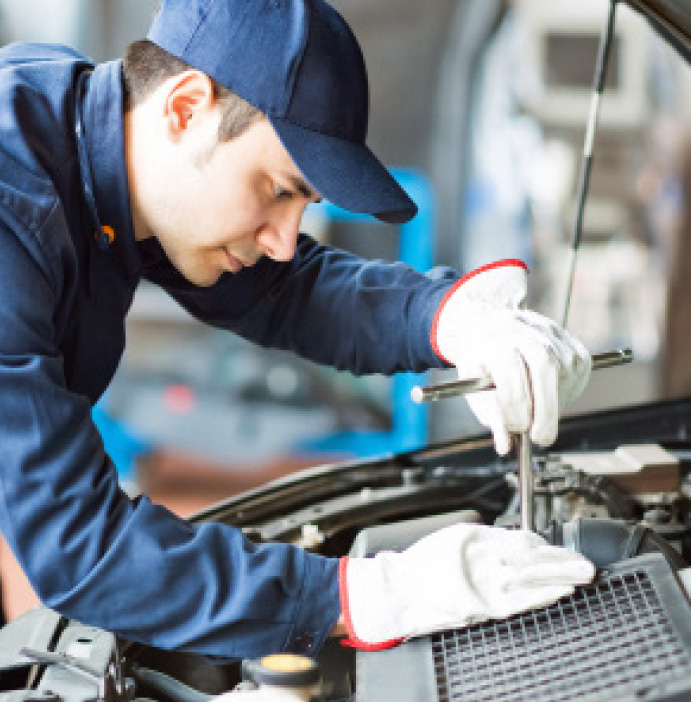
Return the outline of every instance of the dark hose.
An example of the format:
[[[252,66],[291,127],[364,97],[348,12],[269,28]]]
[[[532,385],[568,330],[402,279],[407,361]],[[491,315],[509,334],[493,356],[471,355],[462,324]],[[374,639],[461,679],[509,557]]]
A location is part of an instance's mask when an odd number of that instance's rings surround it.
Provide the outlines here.
[[[618,520],[602,519],[586,519],[582,518],[565,523],[552,522],[543,535],[550,543],[572,549],[584,555],[599,568],[605,567],[622,560],[647,553],[662,553],[674,569],[684,568],[688,565],[679,553],[662,537],[647,527]]]
[[[207,694],[190,687],[179,681],[161,672],[138,666],[132,666],[131,674],[137,684],[141,685],[151,691],[162,694],[174,702],[206,702],[214,697],[214,695]]]

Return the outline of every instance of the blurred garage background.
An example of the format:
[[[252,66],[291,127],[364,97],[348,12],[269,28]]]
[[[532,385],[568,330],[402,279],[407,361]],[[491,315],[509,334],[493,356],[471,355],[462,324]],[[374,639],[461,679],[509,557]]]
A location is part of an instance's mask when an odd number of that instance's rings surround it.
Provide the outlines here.
[[[334,0],[361,40],[370,73],[371,109],[370,145],[417,197],[421,213],[411,224],[400,229],[349,216],[326,204],[309,208],[303,228],[322,240],[371,257],[405,260],[422,270],[441,263],[466,271],[500,257],[521,257],[529,263],[531,306],[558,320],[562,319],[575,195],[598,42],[609,9],[606,0],[427,0]],[[461,399],[418,408],[407,397],[412,384],[452,379],[441,371],[424,377],[359,378],[318,367],[278,352],[264,351],[193,321],[160,291],[143,285],[136,296],[128,328],[129,346],[120,371],[94,413],[126,488],[144,490],[182,514],[305,465],[406,449],[479,430]],[[570,413],[686,394],[691,390],[691,370],[686,358],[691,322],[682,313],[690,296],[691,238],[686,192],[691,186],[688,131],[691,102],[690,74],[636,14],[619,7],[584,227],[568,324],[594,353],[630,345],[637,361],[632,365],[598,374]],[[0,0],[0,43],[29,40],[70,44],[99,62],[118,58],[129,41],[144,36],[158,4],[152,0]],[[8,616],[15,616],[27,603],[6,601]],[[0,560],[6,575],[13,567],[5,548]]]

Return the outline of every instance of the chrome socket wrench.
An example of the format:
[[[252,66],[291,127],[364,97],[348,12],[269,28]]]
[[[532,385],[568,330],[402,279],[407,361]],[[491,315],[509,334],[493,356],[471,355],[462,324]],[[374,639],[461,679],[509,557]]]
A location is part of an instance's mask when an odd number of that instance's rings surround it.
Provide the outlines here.
[[[522,529],[534,531],[533,475],[532,452],[529,432],[516,435],[518,453],[517,462],[519,482],[520,510],[520,524]],[[411,398],[418,403],[431,401],[464,395],[468,393],[492,389],[496,386],[488,376],[459,380],[425,387],[417,386],[412,389]],[[633,358],[632,349],[622,349],[609,352],[593,355],[592,360],[592,370],[598,370],[631,362]]]

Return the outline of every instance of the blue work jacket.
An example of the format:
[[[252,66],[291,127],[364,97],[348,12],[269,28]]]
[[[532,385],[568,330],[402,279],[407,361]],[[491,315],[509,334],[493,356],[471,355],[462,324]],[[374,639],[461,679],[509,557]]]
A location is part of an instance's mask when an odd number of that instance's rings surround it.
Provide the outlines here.
[[[0,50],[0,528],[42,601],[62,614],[148,644],[227,658],[254,656],[274,651],[316,652],[339,615],[336,561],[282,543],[258,545],[247,540],[240,530],[219,523],[189,524],[143,496],[132,501],[119,489],[116,472],[91,418],[91,409],[113,377],[125,344],[124,322],[137,284],[143,277],[162,286],[195,317],[266,346],[291,350],[315,361],[360,373],[417,370],[443,365],[430,346],[429,333],[436,308],[457,275],[447,268],[424,276],[403,265],[367,261],[300,236],[294,260],[284,264],[265,259],[235,275],[225,274],[213,287],[194,287],[173,268],[154,238],[136,243],[131,217],[124,151],[122,69],[119,60],[94,67],[86,58],[65,47],[16,43]],[[98,243],[97,219],[113,241]],[[76,108],[83,117],[79,135],[76,129]]]

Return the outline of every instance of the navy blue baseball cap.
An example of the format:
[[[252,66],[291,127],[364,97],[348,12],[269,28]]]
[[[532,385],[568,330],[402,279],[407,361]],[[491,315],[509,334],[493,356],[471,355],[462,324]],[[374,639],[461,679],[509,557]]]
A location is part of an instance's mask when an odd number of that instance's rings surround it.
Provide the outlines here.
[[[417,213],[417,207],[365,143],[369,112],[369,88],[364,61],[358,42],[342,17],[323,0],[165,0],[148,33],[148,39],[189,65],[202,71],[265,113],[293,161],[314,189],[333,203],[349,211],[370,214],[384,221],[397,224],[408,221]]]

